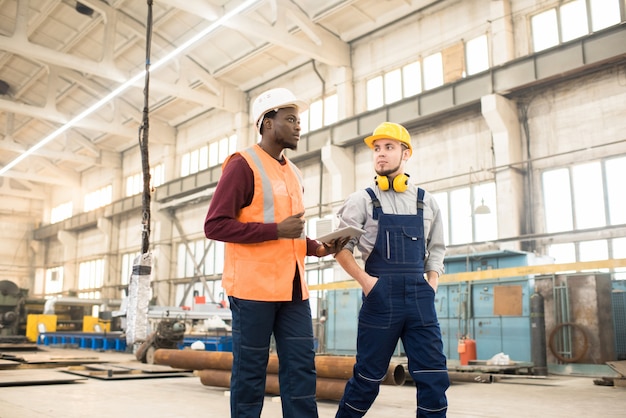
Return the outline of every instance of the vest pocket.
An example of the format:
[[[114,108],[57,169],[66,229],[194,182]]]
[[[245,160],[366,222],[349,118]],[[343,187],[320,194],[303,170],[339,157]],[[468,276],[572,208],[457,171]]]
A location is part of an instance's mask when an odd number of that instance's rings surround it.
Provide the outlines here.
[[[388,262],[400,264],[415,263],[423,259],[423,254],[421,255],[420,246],[423,246],[422,237],[420,233],[419,228],[406,226],[394,226],[386,229],[384,243],[384,254]]]

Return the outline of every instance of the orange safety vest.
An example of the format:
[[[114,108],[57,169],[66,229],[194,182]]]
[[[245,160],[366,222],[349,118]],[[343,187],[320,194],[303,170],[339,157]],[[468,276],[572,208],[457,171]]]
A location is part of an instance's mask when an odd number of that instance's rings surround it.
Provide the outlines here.
[[[299,271],[303,299],[308,299],[309,294],[304,275],[304,260],[307,248],[305,233],[298,239],[281,239],[249,244],[225,243],[225,263],[222,278],[222,285],[228,295],[242,299],[265,301],[290,301],[292,297],[293,282],[296,267]],[[244,222],[278,223],[290,216],[304,211],[302,177],[298,168],[288,160],[286,164],[281,164],[268,154],[257,144],[239,153],[246,160],[254,174],[254,193],[251,204],[241,210],[237,220]],[[231,158],[223,163],[224,168]]]

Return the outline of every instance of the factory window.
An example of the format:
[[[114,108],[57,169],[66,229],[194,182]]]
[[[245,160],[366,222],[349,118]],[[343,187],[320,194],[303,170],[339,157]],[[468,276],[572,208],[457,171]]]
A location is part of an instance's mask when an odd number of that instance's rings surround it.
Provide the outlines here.
[[[590,0],[589,2],[591,14],[591,31],[597,31],[619,23],[621,19],[620,6],[620,0]],[[622,3],[623,6],[626,3]]]
[[[89,193],[85,195],[84,200],[84,211],[87,212],[106,205],[110,204],[112,201],[112,186],[108,185],[97,190]]]
[[[574,263],[578,261],[582,262],[599,261],[606,260],[612,258],[617,259],[626,258],[626,238],[618,238],[610,240],[597,240],[583,241],[572,243],[567,243],[553,244],[548,246],[548,255],[554,258],[556,264],[563,264]],[[626,268],[616,268],[614,271],[614,279],[626,280]],[[597,271],[608,272],[608,269],[591,269],[587,271]],[[574,272],[573,271],[566,271],[556,272],[559,274]]]
[[[606,225],[604,189],[600,162],[592,162],[573,166],[571,170],[572,178],[572,187],[574,207],[574,224],[576,229],[584,229],[602,226]]]
[[[63,267],[56,267],[47,269],[45,275],[45,283],[44,294],[49,295],[60,294],[63,290],[63,274],[64,270]]]
[[[444,70],[442,58],[442,54],[440,52],[428,56],[424,58],[423,63],[424,85],[424,89],[427,90],[435,88],[444,85]]]
[[[545,208],[546,228],[547,232],[559,232],[573,229],[573,223],[572,204],[569,183],[569,173],[567,169],[558,169],[545,172],[543,174],[544,208]],[[568,187],[560,187],[565,184]]]
[[[326,126],[335,123],[339,120],[339,112],[338,95],[334,94],[329,96],[324,99],[324,125]]]
[[[605,161],[606,183],[606,187],[608,199],[608,209],[609,225],[615,225],[626,224],[626,198],[624,195],[624,179],[626,179],[626,157],[619,157],[610,159]]]
[[[208,168],[208,144],[202,147],[191,151],[182,155],[181,158],[181,178],[197,172]]]
[[[402,98],[402,80],[401,69],[395,69],[384,74],[384,100],[386,104],[389,104],[398,101]]]
[[[544,202],[544,208],[546,220],[546,231],[550,233],[615,225],[626,223],[626,198],[622,191],[623,180],[626,176],[626,157],[618,157],[607,160],[583,163],[571,167],[545,171],[542,175]]]
[[[127,177],[126,182],[126,197],[136,195],[143,192],[143,173],[137,173]],[[152,188],[157,187],[164,183],[165,179],[164,164],[159,164],[155,166],[150,168],[150,187]]]
[[[189,241],[186,246],[184,242],[178,245],[177,276],[179,278],[221,274],[223,272],[224,258],[224,243],[219,241],[200,239],[201,240]],[[196,265],[198,270],[196,272]]]
[[[572,263],[576,262],[576,247],[574,243],[563,243],[559,244],[553,244],[548,247],[548,255],[552,257],[556,264]],[[558,272],[561,273],[566,273],[564,272]]]
[[[489,58],[487,38],[486,35],[482,35],[467,41],[465,45],[465,53],[467,64],[467,75],[473,75],[489,69]]]
[[[494,181],[485,183],[473,184],[471,186],[434,194],[440,208],[444,224],[446,244],[457,245],[488,241],[497,239],[498,234],[497,228],[496,192]]]
[[[307,270],[305,274],[307,282],[309,286],[321,285],[334,282],[334,269],[331,267],[317,269]],[[323,316],[327,316],[328,314],[322,311],[324,308],[323,303],[324,291],[320,290],[310,290],[310,302],[312,317],[315,319]]]
[[[382,75],[373,78],[367,81],[366,91],[367,99],[367,110],[371,110],[400,100],[403,98],[412,96],[418,94],[422,91],[421,68],[421,61],[416,61],[400,68],[389,71]]]
[[[546,232],[552,233],[584,229],[602,228],[613,225],[620,225],[626,223],[626,197],[623,192],[623,180],[626,176],[626,156],[621,156],[599,161],[587,162],[564,168],[549,170],[542,173],[542,181]],[[610,257],[623,258],[626,251],[626,241],[619,239],[611,240],[596,240],[565,244],[554,244],[549,247],[549,254],[554,257],[556,263],[566,263],[580,261],[604,260]]]
[[[611,240],[611,245],[612,253],[611,257],[615,259],[626,259],[626,236],[621,238],[616,238]],[[619,280],[626,280],[626,268],[615,268],[614,279]]]
[[[135,252],[133,252],[122,254],[121,259],[121,271],[120,284],[124,286],[128,286],[131,277],[135,259],[141,254],[140,250]],[[127,296],[126,291],[122,290],[120,297],[123,298]]]
[[[421,93],[422,89],[421,74],[421,65],[420,60],[412,63],[405,65],[402,69],[403,93],[404,97],[409,97]]]
[[[229,155],[236,151],[237,139],[237,135],[234,134],[227,137],[223,137],[204,146],[186,153],[181,156],[181,165],[180,176],[184,177],[212,167],[220,165],[226,158]]]
[[[221,281],[217,281],[215,280],[203,282],[197,280],[192,282],[177,284],[175,287],[175,302],[176,306],[183,306],[194,307],[197,303],[207,304],[225,302],[227,298],[224,290],[221,285]]]
[[[440,192],[438,193],[433,193],[433,196],[437,202],[439,207],[443,225],[444,225],[444,236],[445,244],[448,245],[450,244],[450,221],[448,209],[449,194],[446,192]]]
[[[467,41],[465,44],[459,42],[439,52],[430,55],[421,60],[407,64],[400,68],[391,70],[368,80],[366,84],[367,110],[372,110],[420,93],[425,90],[441,87],[444,83],[453,82],[466,76],[475,74],[489,69],[489,60],[487,36],[482,35]]]
[[[319,129],[323,126],[323,103],[320,99],[310,104],[308,111],[309,119],[308,123],[309,125],[309,129],[312,131]]]
[[[590,241],[584,241],[578,243],[579,249],[579,261],[583,262],[590,261],[594,261],[605,260],[609,259],[608,243],[607,240],[594,240]],[[608,272],[608,269],[601,269],[598,271],[604,272]]]
[[[231,135],[209,143],[208,157],[209,161],[208,163],[208,167],[214,167],[222,164],[223,161],[231,154],[236,151],[237,141],[237,137],[236,133]]]
[[[82,298],[97,299],[101,297],[101,289],[104,283],[104,259],[96,259],[88,261],[79,264],[78,285],[78,296]]]
[[[309,105],[309,109],[300,113],[301,134],[303,134],[316,130],[334,123],[339,120],[339,113],[338,98],[337,94],[333,94],[321,99],[314,101]]]
[[[215,276],[222,275],[224,264],[224,242],[209,240],[201,239],[178,244],[177,271],[177,278],[194,278],[191,282],[176,284],[175,296],[177,305],[191,306],[195,303],[194,296],[205,296],[208,303],[213,296],[214,301],[218,302],[225,298],[224,291],[221,285],[221,280],[217,280],[216,277],[206,281],[206,285],[211,295],[207,294],[207,290],[203,282],[197,279],[200,277]]]
[[[367,110],[375,109],[384,106],[384,101],[383,76],[377,76],[367,81],[366,89],[367,99]]]
[[[51,218],[50,220],[51,224],[57,223],[64,220],[69,218],[72,216],[73,206],[73,202],[67,202],[54,207],[51,211]]]
[[[566,42],[619,23],[621,19],[620,0],[574,0],[562,4],[558,7],[549,9],[530,18],[532,35],[533,49],[536,52],[555,46],[562,42]]]
[[[559,9],[559,19],[561,26],[561,39],[563,43],[583,36],[588,33],[587,26],[587,16],[585,0],[576,0],[563,4]]]

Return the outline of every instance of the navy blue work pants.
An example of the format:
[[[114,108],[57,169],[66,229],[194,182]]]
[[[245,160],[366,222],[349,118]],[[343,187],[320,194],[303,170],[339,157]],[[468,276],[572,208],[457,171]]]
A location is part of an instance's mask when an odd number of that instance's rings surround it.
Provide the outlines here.
[[[298,300],[286,302],[270,302],[252,301],[229,297],[230,307],[232,312],[233,360],[230,401],[231,401],[231,418],[260,418],[265,394],[266,371],[269,357],[271,335],[274,334],[279,362],[279,379],[283,418],[317,418],[315,355],[311,313],[309,300]]]
[[[364,300],[359,315],[356,362],[352,378],[348,382],[336,416],[338,418],[362,417],[368,411],[378,394],[380,385],[386,375],[390,361],[400,339],[408,358],[408,368],[417,388],[417,407],[416,416],[420,418],[446,417],[447,401],[445,392],[449,386],[446,359],[443,349],[441,333],[434,305],[435,292],[421,274],[400,273],[396,274],[381,275],[377,283]]]

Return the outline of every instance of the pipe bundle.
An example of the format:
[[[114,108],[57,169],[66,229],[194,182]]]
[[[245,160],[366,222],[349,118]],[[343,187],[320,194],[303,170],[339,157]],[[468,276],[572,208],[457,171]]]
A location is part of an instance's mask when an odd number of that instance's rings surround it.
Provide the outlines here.
[[[168,365],[174,368],[194,370],[200,378],[202,384],[207,386],[230,387],[230,377],[233,357],[231,352],[181,350],[171,349],[159,349],[155,351],[154,360],[155,364]],[[317,390],[316,394],[318,399],[333,400],[337,401],[341,399],[347,381],[352,375],[355,357],[351,356],[341,356],[317,355],[315,361],[317,376]],[[278,356],[271,353],[267,367],[266,394],[280,395],[278,379]],[[396,363],[391,363],[382,384],[391,385],[404,385],[406,377],[404,365]]]

